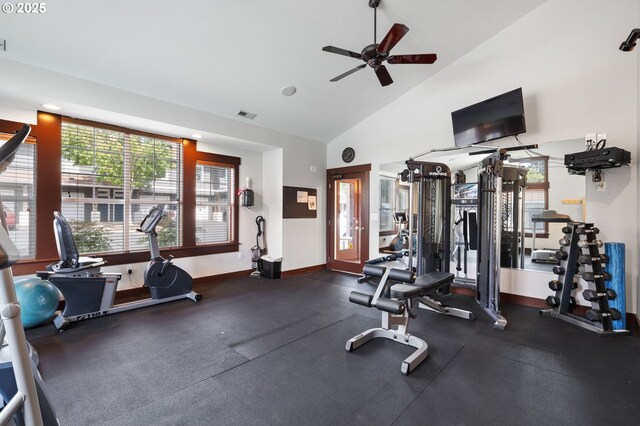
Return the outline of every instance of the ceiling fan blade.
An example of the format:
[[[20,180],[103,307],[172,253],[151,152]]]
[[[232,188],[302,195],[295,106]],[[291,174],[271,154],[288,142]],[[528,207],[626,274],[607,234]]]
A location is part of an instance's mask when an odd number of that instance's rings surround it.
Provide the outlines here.
[[[364,68],[368,64],[363,64],[361,65],[356,67],[330,80],[330,82],[334,82],[338,81],[347,76],[355,72]]]
[[[431,64],[435,62],[437,58],[437,54],[414,54],[412,55],[392,55],[387,58],[387,62],[391,64]]]
[[[380,43],[377,49],[378,53],[384,54],[388,54],[391,49],[400,41],[409,30],[409,28],[402,24],[395,23]]]
[[[387,86],[393,83],[393,81],[385,66],[381,65],[375,69],[375,72],[382,86]]]
[[[326,46],[321,49],[324,51],[354,58],[358,59],[362,59],[362,54],[354,52],[344,49],[332,46]]]

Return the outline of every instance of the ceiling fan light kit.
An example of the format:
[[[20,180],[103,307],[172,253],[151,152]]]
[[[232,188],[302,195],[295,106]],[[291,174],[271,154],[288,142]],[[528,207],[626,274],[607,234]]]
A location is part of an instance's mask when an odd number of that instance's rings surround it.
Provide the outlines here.
[[[433,64],[437,58],[437,54],[420,54],[390,55],[391,50],[406,34],[410,29],[403,24],[395,23],[379,44],[376,42],[377,22],[377,8],[382,0],[368,0],[369,6],[374,9],[374,43],[367,46],[359,53],[332,46],[325,46],[322,50],[328,52],[363,60],[365,63],[337,76],[329,81],[336,82],[349,75],[364,68],[368,65],[373,68],[379,81],[382,86],[387,86],[393,83],[392,79],[384,64],[385,61],[390,64]]]

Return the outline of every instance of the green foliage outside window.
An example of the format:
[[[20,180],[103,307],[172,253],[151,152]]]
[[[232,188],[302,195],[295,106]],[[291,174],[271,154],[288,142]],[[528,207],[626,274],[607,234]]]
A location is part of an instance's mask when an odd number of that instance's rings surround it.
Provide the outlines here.
[[[111,249],[110,240],[104,227],[93,221],[87,221],[69,220],[72,229],[76,246],[80,254],[105,252]]]
[[[534,160],[530,162],[529,169],[527,175],[527,183],[541,183],[545,182],[545,170],[544,172],[545,164],[545,160]]]
[[[172,157],[172,150],[169,143],[154,143],[154,139],[132,134],[128,135],[115,131],[97,128],[91,128],[75,125],[75,131],[62,131],[62,158],[72,161],[75,166],[82,166],[93,167],[96,179],[99,184],[110,185],[122,187],[124,183],[125,149],[125,139],[129,138],[128,167],[130,178],[131,189],[144,189],[151,181],[165,177],[168,170],[175,167]]]

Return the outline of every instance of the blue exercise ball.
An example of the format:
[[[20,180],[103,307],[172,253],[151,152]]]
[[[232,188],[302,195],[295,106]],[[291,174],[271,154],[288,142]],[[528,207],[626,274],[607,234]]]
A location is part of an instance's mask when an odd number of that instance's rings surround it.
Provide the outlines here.
[[[45,322],[51,319],[58,307],[59,301],[59,293],[56,287],[48,281],[33,277],[16,280],[14,283],[18,300],[21,308],[21,318],[24,328],[29,328]]]

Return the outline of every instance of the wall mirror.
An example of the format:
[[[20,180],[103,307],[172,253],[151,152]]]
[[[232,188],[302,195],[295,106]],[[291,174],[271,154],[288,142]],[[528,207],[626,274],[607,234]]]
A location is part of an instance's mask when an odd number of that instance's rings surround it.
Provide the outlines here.
[[[524,193],[525,252],[523,269],[543,271],[550,271],[555,264],[546,254],[559,248],[558,241],[562,236],[563,223],[535,223],[535,248],[533,235],[534,225],[530,218],[546,210],[554,210],[560,214],[568,215],[573,221],[584,221],[587,207],[585,196],[586,181],[584,176],[570,175],[563,163],[565,154],[584,151],[584,142],[581,138],[541,144],[537,149],[510,152],[509,165],[528,168],[527,179],[527,187]],[[378,245],[381,252],[388,251],[391,244],[397,241],[401,226],[394,221],[394,213],[401,212],[408,213],[409,186],[401,181],[397,176],[405,167],[403,162],[380,164],[380,231]],[[451,208],[451,271],[461,278],[473,279],[475,275],[476,254],[469,234],[475,231],[475,224],[470,223],[469,214],[474,212],[475,206],[460,204]],[[484,155],[469,155],[470,150],[462,151],[454,151],[438,155],[434,154],[420,158],[421,161],[438,162],[449,165],[453,175],[462,170],[468,185],[477,182],[478,164]],[[472,185],[452,187],[452,196],[458,191],[463,197]],[[465,224],[467,237],[466,244],[463,237]],[[463,216],[467,216],[467,221],[463,223]],[[466,254],[466,275],[464,264]]]

